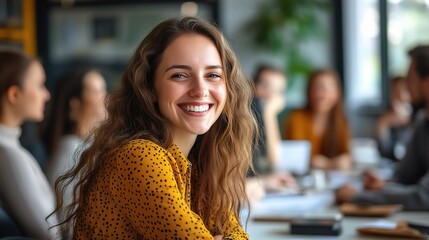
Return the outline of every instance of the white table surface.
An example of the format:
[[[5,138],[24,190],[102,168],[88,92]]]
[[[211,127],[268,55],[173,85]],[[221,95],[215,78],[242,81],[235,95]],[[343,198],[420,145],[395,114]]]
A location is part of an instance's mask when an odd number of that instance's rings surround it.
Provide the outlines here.
[[[264,240],[289,239],[293,240],[308,239],[334,239],[355,240],[388,239],[393,239],[385,236],[380,237],[365,235],[359,235],[356,229],[362,225],[382,219],[394,221],[411,221],[424,223],[429,226],[429,212],[397,212],[386,218],[354,217],[344,216],[342,220],[342,233],[338,236],[329,236],[291,235],[289,232],[289,223],[285,222],[277,222],[255,221],[252,220],[252,214],[248,222],[246,230],[251,240]],[[287,197],[283,199],[281,197],[278,202],[270,200],[271,201],[265,201],[266,204],[262,206],[263,212],[268,212],[268,216],[277,216],[282,215],[282,212],[289,211],[293,211],[298,208],[300,212],[303,207],[295,201],[287,200]],[[318,194],[325,195],[325,196],[319,207],[315,208],[313,203],[311,209],[301,213],[337,213],[340,211],[333,205],[334,195],[333,191],[328,189],[325,191]],[[348,180],[340,175],[335,177],[335,181],[334,186],[339,186]],[[254,209],[252,213],[260,213],[259,209]],[[246,214],[243,214],[242,219],[243,224]],[[404,238],[393,238],[396,239],[406,239]],[[330,200],[326,196],[326,195],[330,196]],[[264,203],[264,199],[260,202]],[[293,205],[291,209],[290,205]]]
[[[262,222],[249,220],[247,227],[247,231],[251,240],[263,240],[289,239],[293,240],[304,239],[340,239],[349,240],[390,239],[386,237],[374,237],[366,235],[360,235],[355,231],[361,225],[378,220],[379,218],[357,217],[344,217],[342,221],[342,231],[341,235],[333,237],[331,236],[316,236],[294,235],[289,234],[289,224],[285,222]],[[386,219],[394,221],[401,220],[423,222],[429,223],[429,212],[399,212]],[[331,209],[333,213],[336,209]],[[394,238],[398,240],[402,238]]]

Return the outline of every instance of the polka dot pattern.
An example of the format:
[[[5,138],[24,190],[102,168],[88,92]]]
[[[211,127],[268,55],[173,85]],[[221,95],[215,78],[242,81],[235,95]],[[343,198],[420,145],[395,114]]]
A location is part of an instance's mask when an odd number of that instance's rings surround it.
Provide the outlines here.
[[[177,146],[173,145],[166,149],[148,140],[139,139],[132,141],[115,152],[112,159],[102,169],[88,197],[88,204],[76,220],[74,235],[74,239],[213,239],[212,234],[208,229],[213,229],[214,225],[206,227],[199,216],[190,209],[191,187],[191,164],[182,153]],[[224,239],[248,239],[247,235],[239,224],[235,217],[229,216],[230,222],[223,230],[225,234]]]

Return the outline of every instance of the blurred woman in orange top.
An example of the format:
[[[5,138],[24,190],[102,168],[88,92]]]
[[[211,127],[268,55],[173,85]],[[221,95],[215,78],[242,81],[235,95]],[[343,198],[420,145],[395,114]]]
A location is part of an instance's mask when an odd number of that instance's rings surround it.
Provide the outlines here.
[[[343,106],[341,90],[338,74],[332,70],[323,69],[315,71],[310,75],[307,90],[307,105],[302,109],[293,111],[286,120],[285,125],[285,138],[291,140],[307,140],[311,142],[312,146],[312,152],[311,167],[319,169],[329,169],[348,170],[351,166],[352,161],[349,152],[349,130]]]

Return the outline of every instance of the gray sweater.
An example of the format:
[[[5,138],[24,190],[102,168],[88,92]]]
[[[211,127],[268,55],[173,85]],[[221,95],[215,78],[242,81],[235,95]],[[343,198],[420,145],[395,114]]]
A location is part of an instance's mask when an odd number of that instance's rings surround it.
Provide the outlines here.
[[[367,204],[402,204],[405,210],[420,210],[429,211],[429,120],[427,119],[422,119],[416,127],[412,138],[407,148],[407,152],[405,158],[400,161],[396,167],[392,184],[388,183],[381,191],[368,191],[357,194],[352,200],[351,202]]]
[[[57,224],[57,220],[55,216],[48,219],[49,223],[44,219],[54,210],[55,205],[55,201],[53,192],[46,178],[34,157],[19,144],[19,137],[22,131],[18,128],[10,128],[0,124],[0,200],[2,205],[24,233],[27,236],[38,239],[55,239],[55,230],[48,230],[52,224]]]
[[[86,147],[83,140],[79,137],[75,135],[64,135],[60,140],[58,148],[54,153],[52,157],[50,158],[45,171],[47,178],[53,189],[55,188],[55,183],[58,177],[64,174],[73,168],[79,159],[82,152]],[[73,192],[74,187],[76,183],[76,180],[73,180],[66,188],[63,194],[63,202],[64,206],[68,206],[72,202]],[[61,221],[64,220],[65,212],[60,212],[57,216]]]

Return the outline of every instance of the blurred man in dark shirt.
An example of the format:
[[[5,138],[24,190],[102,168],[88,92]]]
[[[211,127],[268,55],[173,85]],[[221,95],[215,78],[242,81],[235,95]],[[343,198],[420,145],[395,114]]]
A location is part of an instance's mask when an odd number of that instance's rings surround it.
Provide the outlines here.
[[[365,174],[364,179],[364,183],[365,191],[358,193],[356,189],[350,185],[345,185],[336,192],[337,202],[352,202],[362,204],[402,204],[405,210],[422,210],[429,211],[429,47],[425,47],[414,53],[410,67],[416,73],[415,77],[419,80],[418,87],[414,91],[420,90],[424,104],[423,119],[417,119],[413,136],[407,148],[406,156],[397,165],[392,182],[385,182],[372,172]]]

